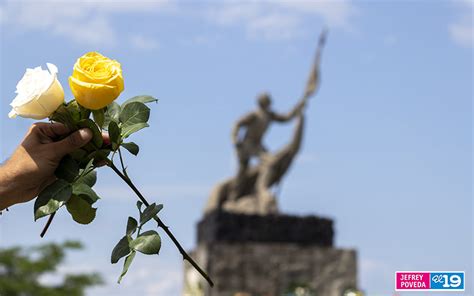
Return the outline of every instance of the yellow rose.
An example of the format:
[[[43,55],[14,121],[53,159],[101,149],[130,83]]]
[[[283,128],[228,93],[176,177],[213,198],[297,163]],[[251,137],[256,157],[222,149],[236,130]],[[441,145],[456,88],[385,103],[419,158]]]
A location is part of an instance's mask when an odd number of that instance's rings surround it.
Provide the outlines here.
[[[78,59],[75,64],[72,76],[69,77],[69,84],[76,101],[82,106],[88,109],[97,110],[106,106],[116,99],[124,89],[124,85],[121,67],[119,62],[110,59],[96,52],[89,52]]]

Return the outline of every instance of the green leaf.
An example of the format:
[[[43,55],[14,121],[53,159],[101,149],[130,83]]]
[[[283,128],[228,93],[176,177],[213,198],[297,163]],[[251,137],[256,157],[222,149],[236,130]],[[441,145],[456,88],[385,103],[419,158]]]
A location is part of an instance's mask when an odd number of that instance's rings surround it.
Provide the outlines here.
[[[128,217],[126,232],[127,235],[131,235],[137,230],[138,222],[132,217]]]
[[[130,242],[130,248],[145,254],[158,254],[160,250],[161,246],[161,240],[159,234],[155,231],[151,230],[145,232],[141,234],[135,239]]]
[[[76,128],[75,122],[76,122],[74,117],[73,119],[73,114],[78,114],[76,113],[72,113],[69,111],[67,106],[63,104],[58,107],[54,113],[49,116],[50,120],[57,122],[63,123],[64,124],[71,130],[75,130]]]
[[[87,156],[92,152],[88,151],[84,146],[83,148],[77,149],[70,153],[69,155],[71,155],[74,160],[78,163],[81,169],[85,169],[89,164],[93,165],[93,159],[91,159]],[[89,145],[89,148],[92,148],[92,151],[96,149],[92,143],[89,143],[85,146]]]
[[[136,124],[141,123],[145,123],[148,121],[150,114],[150,109],[144,104],[140,102],[134,102],[127,104],[123,107],[119,118],[123,128]]]
[[[70,199],[66,202],[66,207],[68,211],[71,215],[74,221],[81,224],[88,224],[92,222],[96,216],[96,208],[92,208],[89,202],[76,195],[72,195]]]
[[[101,148],[103,143],[103,140],[101,132],[94,121],[88,118],[80,121],[77,124],[79,128],[89,128],[93,133],[93,138],[91,142],[93,143],[96,148]]]
[[[120,141],[120,138],[121,130],[117,123],[114,121],[110,121],[108,128],[109,137],[112,144],[112,149],[115,150],[119,147],[121,139]]]
[[[136,253],[135,251],[132,251],[126,258],[124,262],[123,270],[118,280],[119,285],[121,281],[123,277],[124,277],[128,270],[131,264],[132,263]]]
[[[58,179],[53,183],[46,187],[39,195],[35,202],[34,208],[34,212],[35,220],[45,216],[53,213],[59,209],[64,203],[68,201],[72,194],[72,188],[71,184],[64,180]]]
[[[69,155],[65,155],[61,160],[58,166],[55,171],[55,174],[57,178],[67,180],[65,181],[71,182],[76,178],[79,173],[79,164]]]
[[[142,225],[149,221],[152,218],[163,208],[163,205],[161,204],[157,205],[154,203],[152,204],[146,208],[140,216],[140,224]]]
[[[128,137],[130,135],[140,130],[149,126],[147,123],[140,123],[125,127],[122,127],[122,139],[124,139]]]
[[[101,162],[107,159],[108,155],[110,154],[111,150],[107,149],[102,149],[91,152],[88,156],[88,158],[93,160],[93,164],[96,165]]]
[[[123,108],[128,104],[135,102],[148,103],[153,102],[157,102],[158,100],[151,96],[147,95],[140,95],[131,98],[127,100],[122,104],[122,108]]]
[[[104,109],[100,109],[98,110],[92,110],[93,118],[98,127],[101,128],[103,127],[105,120],[105,118]]]
[[[136,207],[137,207],[140,213],[142,213],[141,208],[143,205],[143,204],[139,199],[136,203]]]
[[[86,119],[90,117],[91,111],[91,110],[84,107],[79,104],[78,104],[81,114],[81,119]]]
[[[71,101],[67,103],[66,110],[68,111],[69,115],[73,121],[73,122],[77,122],[82,119],[82,111],[80,107],[76,101],[75,100],[71,100]]]
[[[66,107],[68,112],[74,120],[76,124],[79,120],[89,118],[91,112],[92,111],[78,104],[76,100],[75,101],[74,99],[69,102],[68,102]]]
[[[85,197],[87,201],[91,204],[95,203],[100,198],[95,192],[88,184],[80,182],[75,182],[77,183],[74,183],[72,188],[72,192],[74,195],[83,196]]]
[[[107,106],[106,109],[105,114],[105,118],[103,128],[108,128],[110,121],[114,121],[118,123],[119,121],[119,117],[121,110],[121,108],[119,104],[115,102],[113,102]]]
[[[87,171],[93,168],[94,163],[94,159],[89,157],[87,157],[88,161],[85,165],[83,171]]]
[[[114,248],[111,255],[111,263],[114,264],[118,262],[120,258],[121,258],[127,255],[131,252],[131,250],[129,246],[129,241],[130,237],[126,236],[124,236],[117,244]]]
[[[121,146],[128,150],[130,153],[136,156],[139,152],[139,146],[133,142],[128,142],[130,143],[122,143]]]
[[[94,170],[93,170],[79,178],[76,182],[77,183],[83,183],[89,186],[89,187],[93,187],[95,184],[97,180],[97,172]]]

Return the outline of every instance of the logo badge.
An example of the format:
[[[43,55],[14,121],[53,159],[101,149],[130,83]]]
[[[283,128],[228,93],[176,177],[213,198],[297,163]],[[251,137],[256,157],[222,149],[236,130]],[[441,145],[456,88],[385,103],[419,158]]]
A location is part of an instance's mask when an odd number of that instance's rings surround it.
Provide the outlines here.
[[[465,291],[465,271],[397,271],[395,274],[395,290],[398,291]]]

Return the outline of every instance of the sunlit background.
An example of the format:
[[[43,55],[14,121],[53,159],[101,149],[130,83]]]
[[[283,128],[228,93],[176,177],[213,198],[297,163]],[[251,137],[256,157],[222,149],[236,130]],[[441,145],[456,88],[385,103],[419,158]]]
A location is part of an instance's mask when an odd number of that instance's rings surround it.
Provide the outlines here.
[[[464,270],[468,281],[466,295],[472,295],[473,249],[472,191],[473,1],[463,1],[227,1],[170,1],[0,1],[1,50],[0,91],[1,161],[7,159],[33,120],[8,119],[9,103],[13,98],[16,84],[26,69],[52,62],[58,66],[60,79],[70,99],[71,95],[67,82],[76,58],[89,51],[98,51],[121,62],[125,79],[125,90],[120,100],[139,94],[150,94],[160,99],[158,104],[152,106],[151,127],[132,137],[142,147],[138,157],[128,156],[129,173],[150,200],[165,204],[161,216],[188,250],[195,246],[195,227],[212,186],[235,173],[236,165],[230,138],[231,125],[239,116],[255,107],[255,96],[266,89],[272,93],[276,110],[285,111],[293,106],[302,93],[320,31],[326,24],[330,30],[322,64],[322,87],[309,104],[303,148],[281,188],[278,201],[282,212],[292,214],[315,214],[335,219],[336,246],[358,249],[358,283],[367,295],[393,295],[395,270]],[[0,246],[29,246],[51,241],[61,242],[67,239],[78,239],[85,244],[86,250],[73,253],[59,272],[101,271],[108,284],[88,290],[88,295],[179,295],[182,287],[182,260],[171,242],[164,235],[161,256],[138,256],[121,285],[116,284],[122,264],[110,265],[110,252],[123,233],[128,215],[136,215],[135,195],[115,176],[104,167],[99,172],[97,190],[101,197],[97,218],[90,226],[76,225],[65,210],[61,209],[45,238],[38,237],[46,219],[33,223],[33,203],[14,206],[0,218]],[[264,143],[275,150],[289,140],[292,124],[273,127]],[[58,277],[51,276],[41,279],[46,283],[54,283]]]

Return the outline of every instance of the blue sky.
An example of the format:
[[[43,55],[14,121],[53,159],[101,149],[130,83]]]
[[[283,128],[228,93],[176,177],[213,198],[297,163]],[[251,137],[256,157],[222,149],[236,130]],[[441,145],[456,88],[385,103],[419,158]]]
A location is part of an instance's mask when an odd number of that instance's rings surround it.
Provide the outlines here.
[[[98,51],[121,62],[125,79],[125,90],[120,100],[139,94],[150,94],[161,100],[152,107],[151,127],[135,136],[133,140],[142,146],[138,157],[127,157],[129,172],[150,199],[164,204],[163,217],[187,249],[195,247],[194,227],[213,185],[234,173],[236,166],[230,139],[231,125],[241,114],[254,108],[256,94],[265,90],[272,92],[275,110],[287,111],[301,95],[313,56],[317,37],[324,24],[330,31],[322,62],[322,85],[319,93],[309,104],[303,149],[283,184],[279,200],[281,211],[293,214],[317,214],[335,219],[336,245],[342,248],[356,248],[358,252],[359,286],[370,295],[392,295],[394,272],[398,270],[464,270],[473,278],[472,161],[473,1],[406,1],[268,2],[248,1],[198,2],[168,1],[122,1],[26,2],[0,1],[0,122],[1,160],[8,158],[33,120],[8,119],[9,103],[14,97],[15,86],[27,67],[56,63],[67,96],[72,97],[66,82],[76,58],[89,51]],[[89,291],[89,295],[178,295],[181,290],[181,262],[179,254],[165,237],[160,257],[140,256],[121,285],[114,284],[122,266],[109,264],[109,253],[122,234],[127,215],[135,215],[135,197],[110,171],[100,169],[97,190],[101,196],[97,219],[89,226],[75,225],[65,210],[58,214],[45,240],[38,236],[45,221],[33,222],[33,202],[13,207],[0,221],[0,246],[29,245],[69,238],[82,240],[88,248],[71,256],[60,272],[97,270],[102,272],[109,284]],[[289,138],[292,128],[291,124],[272,127],[264,142],[272,149],[277,149]],[[472,295],[472,280],[465,295]]]

